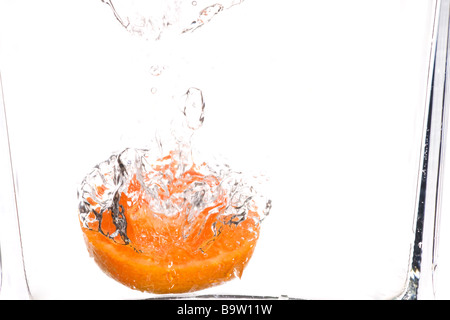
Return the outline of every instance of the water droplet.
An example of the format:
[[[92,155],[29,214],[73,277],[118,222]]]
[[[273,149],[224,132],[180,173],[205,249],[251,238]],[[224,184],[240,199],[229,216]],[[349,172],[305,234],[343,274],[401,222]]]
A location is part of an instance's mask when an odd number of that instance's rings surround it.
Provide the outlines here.
[[[183,111],[188,127],[193,130],[200,128],[204,121],[204,114],[205,104],[203,99],[203,95],[201,90],[196,88],[190,88],[186,93],[186,99],[184,109]]]
[[[156,65],[152,65],[149,70],[151,75],[154,76],[160,76],[166,68],[166,66]]]
[[[156,94],[157,90],[157,88],[156,87],[152,87],[151,89],[151,93],[154,94]]]
[[[195,6],[197,5],[197,2],[196,1],[192,1],[192,5]]]
[[[225,7],[221,4],[217,3],[203,9],[200,13],[198,18],[194,21],[191,23],[190,27],[183,30],[183,33],[190,32],[191,32],[197,29],[203,25],[211,21],[215,15],[222,11]]]

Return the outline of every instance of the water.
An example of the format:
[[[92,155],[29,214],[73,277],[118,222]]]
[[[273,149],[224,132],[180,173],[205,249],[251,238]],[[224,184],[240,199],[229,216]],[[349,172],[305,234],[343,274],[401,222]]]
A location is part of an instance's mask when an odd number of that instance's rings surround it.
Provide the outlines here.
[[[256,224],[260,223],[270,212],[271,200],[257,192],[256,180],[234,171],[225,163],[207,163],[193,157],[191,141],[194,132],[202,127],[204,120],[205,104],[201,90],[191,87],[185,94],[185,102],[182,111],[182,123],[173,122],[170,137],[159,136],[154,140],[150,149],[134,149],[128,148],[95,166],[92,172],[84,179],[78,192],[80,217],[83,227],[96,231],[118,243],[132,246],[141,252],[159,252],[169,241],[190,244],[193,238],[211,231],[203,229],[212,224],[211,238],[190,250],[206,252],[205,243],[212,243],[220,234],[221,225],[239,224],[247,219],[249,211],[259,213]],[[179,224],[180,233],[172,234],[170,241],[157,235],[168,228],[163,225],[161,229],[145,230],[149,237],[160,239],[152,248],[142,247],[130,240],[126,228],[134,221],[126,221],[130,215],[120,203],[127,199],[127,207],[139,207],[155,219],[176,218],[168,219],[166,223]],[[105,215],[111,215],[114,227],[107,230],[102,222]],[[202,213],[205,221],[199,227],[195,227]],[[129,188],[134,184],[139,184],[139,190]],[[255,232],[254,239],[259,236]]]
[[[184,90],[192,85],[189,76],[181,74],[186,62],[185,52],[197,50],[191,45],[195,43],[185,37],[212,21],[216,16],[228,9],[243,2],[245,0],[225,0],[218,2],[208,0],[194,1],[172,0],[168,1],[160,0],[155,1],[135,0],[128,1],[120,0],[101,0],[110,7],[116,19],[124,29],[140,42],[141,62],[142,67],[150,77],[145,80],[151,93],[160,97],[164,95],[171,97],[179,91]],[[165,100],[164,104],[169,103]]]
[[[194,161],[191,141],[194,132],[202,126],[204,121],[205,103],[201,89],[192,87],[187,90],[182,108],[183,119],[176,118],[172,121],[169,137],[155,133],[156,137],[150,144],[151,149],[136,149],[128,148],[96,166],[92,172],[84,179],[79,190],[80,209],[80,217],[83,227],[97,231],[119,243],[136,246],[129,238],[127,232],[128,221],[120,201],[125,197],[134,203],[129,205],[145,205],[150,213],[156,217],[160,215],[170,217],[177,216],[176,220],[169,220],[173,224],[179,224],[182,232],[171,237],[189,243],[193,237],[191,229],[201,234],[205,225],[199,229],[192,226],[202,212],[209,210],[205,220],[209,220],[212,215],[216,221],[212,224],[214,238],[220,235],[219,227],[223,224],[238,224],[246,219],[249,211],[261,213],[259,224],[270,211],[271,201],[258,194],[254,187],[242,173],[233,171],[224,163],[209,163]],[[212,4],[205,1],[189,3],[185,1],[123,1],[105,1],[111,8],[116,18],[127,31],[136,36],[149,42],[159,40],[167,32],[177,32],[181,34],[192,32],[212,20],[216,14],[242,1],[230,1]],[[153,64],[153,56],[149,46],[150,75],[158,78],[169,66]],[[112,215],[114,230],[104,230],[102,222],[105,214]],[[138,183],[141,191],[130,194],[127,190],[132,183]],[[193,179],[199,172],[203,179]],[[205,251],[204,246],[191,249]],[[157,88],[152,86],[151,93],[157,93]],[[161,230],[150,230],[156,234]],[[149,248],[139,248],[140,252]],[[153,252],[159,248],[152,248]]]
[[[193,1],[171,0],[167,1],[163,0],[150,1],[140,0],[101,0],[110,6],[116,18],[126,30],[133,34],[146,39],[153,39],[157,40],[169,33],[173,33],[177,34],[182,33],[191,32],[202,26],[210,21],[218,14],[222,11],[242,2],[244,0],[223,0],[219,2],[208,0]]]

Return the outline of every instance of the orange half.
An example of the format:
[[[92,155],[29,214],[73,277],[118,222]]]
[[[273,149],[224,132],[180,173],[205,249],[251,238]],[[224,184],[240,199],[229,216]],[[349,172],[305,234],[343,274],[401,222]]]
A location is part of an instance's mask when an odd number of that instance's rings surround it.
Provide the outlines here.
[[[248,211],[246,218],[238,223],[217,218],[224,206],[224,198],[198,214],[195,219],[189,223],[190,229],[189,237],[183,236],[183,224],[186,219],[186,212],[180,212],[174,216],[168,216],[151,212],[145,199],[141,195],[141,187],[135,176],[130,183],[127,192],[122,193],[119,202],[127,222],[127,235],[130,241],[126,244],[105,235],[113,233],[114,229],[110,212],[105,212],[100,226],[104,234],[98,232],[95,227],[89,228],[83,227],[85,241],[90,254],[101,269],[112,278],[133,289],[154,293],[183,293],[207,288],[241,276],[254,251],[259,234],[259,215],[253,211]],[[171,192],[176,192],[199,179],[202,175],[192,168],[177,180],[173,180]],[[212,184],[219,183],[210,178]]]

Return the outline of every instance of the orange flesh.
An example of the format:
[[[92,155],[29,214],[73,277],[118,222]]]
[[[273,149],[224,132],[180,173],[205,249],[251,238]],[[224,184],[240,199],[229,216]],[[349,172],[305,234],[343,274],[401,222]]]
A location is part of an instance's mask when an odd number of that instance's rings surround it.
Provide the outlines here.
[[[152,212],[143,196],[140,184],[135,176],[130,182],[127,193],[122,193],[119,202],[123,207],[127,225],[127,235],[131,243],[126,246],[119,237],[111,239],[97,231],[98,220],[90,226],[93,230],[83,228],[86,244],[91,255],[102,270],[111,277],[128,287],[142,291],[156,293],[180,293],[203,289],[229,280],[237,276],[241,277],[243,271],[253,253],[259,234],[259,215],[255,212],[249,211],[246,219],[236,224],[216,218],[225,208],[224,198],[218,201],[198,214],[189,224],[189,236],[183,236],[183,226],[187,225],[187,213],[182,211],[172,216]],[[183,191],[193,182],[201,180],[206,181],[204,176],[192,168],[170,183],[168,195],[161,192],[161,198]],[[115,230],[111,212],[105,211],[100,225],[104,234],[112,234]],[[208,185],[213,186],[219,183],[218,179],[208,177]],[[100,187],[99,193],[105,191]],[[172,169],[167,167],[157,169]]]

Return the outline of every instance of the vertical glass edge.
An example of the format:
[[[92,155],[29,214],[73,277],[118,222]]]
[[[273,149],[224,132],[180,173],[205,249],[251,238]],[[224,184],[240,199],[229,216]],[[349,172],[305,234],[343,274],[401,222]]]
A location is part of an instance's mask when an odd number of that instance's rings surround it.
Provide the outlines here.
[[[449,83],[447,77],[449,44],[450,0],[436,0],[433,33],[431,45],[426,105],[424,119],[421,158],[418,177],[415,213],[413,227],[414,239],[411,249],[408,273],[404,290],[397,298],[407,300],[430,299],[434,298],[434,272],[436,265],[438,242],[441,192],[444,154],[445,150],[445,141],[447,126],[447,113],[449,100],[446,95]]]
[[[4,168],[5,172],[9,172],[11,176],[11,186],[4,186],[13,189],[10,201],[11,206],[5,208],[4,212],[0,212],[1,227],[0,230],[0,300],[19,299],[30,299],[31,295],[29,290],[23,258],[22,245],[20,231],[19,217],[17,205],[15,180],[13,176],[14,171],[12,162],[9,135],[7,121],[7,116],[3,90],[2,75],[0,69],[0,120],[4,129],[5,150],[7,154],[6,167],[9,163],[9,168]],[[4,183],[8,179],[2,179]],[[8,241],[4,241],[7,237]]]

